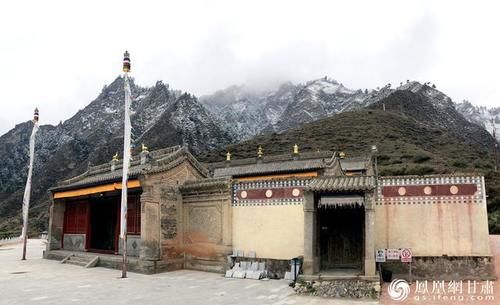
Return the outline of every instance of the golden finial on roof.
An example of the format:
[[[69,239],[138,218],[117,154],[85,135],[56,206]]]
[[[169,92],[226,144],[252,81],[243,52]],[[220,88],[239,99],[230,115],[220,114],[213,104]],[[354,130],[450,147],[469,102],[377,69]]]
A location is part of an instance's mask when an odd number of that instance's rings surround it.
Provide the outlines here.
[[[118,161],[118,153],[115,153],[117,154],[113,155],[112,161]]]
[[[142,147],[141,152],[149,152],[148,149],[148,147],[144,144],[142,144]]]
[[[344,159],[346,155],[346,153],[342,151],[342,152],[339,153],[339,155],[340,159]]]
[[[293,154],[297,155],[298,153],[299,155],[299,146],[296,144],[294,144],[293,147]]]
[[[257,153],[258,158],[262,158],[263,154],[263,150],[262,146],[259,145]]]
[[[226,155],[226,161],[230,161],[231,159],[231,153],[228,151]]]

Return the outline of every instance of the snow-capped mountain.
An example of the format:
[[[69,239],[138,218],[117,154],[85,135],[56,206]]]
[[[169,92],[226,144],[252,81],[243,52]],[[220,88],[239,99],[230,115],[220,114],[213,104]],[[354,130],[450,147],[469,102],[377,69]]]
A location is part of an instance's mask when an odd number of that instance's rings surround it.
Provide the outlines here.
[[[384,107],[384,100],[397,91],[410,91],[418,95],[415,101],[425,100],[425,105],[433,105],[429,109],[419,112],[419,122],[433,122],[433,126],[440,125],[445,133],[451,130],[475,141],[485,135],[465,122],[468,120],[491,131],[491,119],[500,130],[500,108],[490,109],[475,106],[465,102],[456,104],[446,95],[431,85],[408,81],[395,89],[389,84],[377,89],[352,90],[332,78],[325,77],[301,84],[285,83],[273,90],[257,91],[245,86],[233,86],[198,99],[193,95],[172,89],[161,81],[150,87],[139,87],[131,80],[132,102],[132,138],[137,150],[142,142],[152,150],[173,145],[186,145],[196,155],[265,133],[281,133],[308,123],[340,113],[366,107]],[[37,137],[33,187],[33,200],[35,205],[47,201],[47,189],[61,179],[81,173],[91,164],[108,162],[117,151],[121,154],[123,137],[123,79],[119,76],[110,85],[106,86],[94,101],[67,120],[55,126],[43,124]],[[28,145],[32,122],[24,122],[0,137],[0,228],[7,227],[4,220],[19,221],[12,215],[17,215],[27,171]],[[407,112],[400,115],[412,116]],[[44,225],[41,217],[40,226]]]
[[[225,90],[221,90],[212,95],[200,97],[200,101],[233,130],[239,135],[239,139],[246,139],[261,133],[276,132],[282,132],[290,128],[344,111],[365,106],[386,96],[390,93],[386,89],[365,91],[349,89],[332,79],[326,77],[301,84],[295,85],[290,82],[284,83],[275,90],[260,92],[252,91],[244,86],[233,86]]]
[[[200,97],[200,101],[234,133],[239,140],[249,139],[255,135],[276,132],[280,133],[289,129],[297,127],[304,123],[310,122],[346,111],[366,107],[377,102],[398,90],[409,91],[420,94],[438,108],[444,114],[454,108],[469,121],[480,125],[492,133],[491,119],[495,122],[497,129],[496,137],[500,140],[500,108],[488,109],[484,107],[476,107],[468,103],[455,104],[452,99],[429,83],[422,84],[416,81],[407,81],[394,88],[389,84],[377,89],[354,90],[346,87],[338,81],[325,77],[296,85],[289,82],[283,84],[275,90],[260,92],[251,91],[246,86],[233,86],[225,90],[221,90],[212,95]],[[443,120],[442,124],[447,124],[451,122]]]
[[[109,85],[105,87],[96,99],[69,119],[56,126],[42,125],[37,136],[33,185],[33,198],[35,204],[46,198],[48,188],[63,178],[81,173],[91,164],[108,162],[117,151],[121,156],[123,141],[123,119],[124,83],[123,78],[118,77]],[[223,125],[205,109],[194,96],[171,89],[160,81],[152,87],[139,87],[131,79],[132,105],[132,138],[137,150],[143,142],[152,150],[179,144],[188,146],[194,154],[234,142],[234,135],[224,129]],[[14,129],[0,137],[0,209],[0,216],[5,217],[15,212],[22,200],[22,189],[26,179],[28,155],[28,144],[32,126],[32,122],[19,123]],[[43,119],[43,109],[41,113]]]
[[[500,107],[487,109],[489,108],[482,106],[476,106],[472,105],[469,101],[465,100],[462,102],[456,104],[457,110],[466,118],[471,122],[475,123],[481,126],[493,135],[495,129],[495,134],[498,141],[500,142]]]

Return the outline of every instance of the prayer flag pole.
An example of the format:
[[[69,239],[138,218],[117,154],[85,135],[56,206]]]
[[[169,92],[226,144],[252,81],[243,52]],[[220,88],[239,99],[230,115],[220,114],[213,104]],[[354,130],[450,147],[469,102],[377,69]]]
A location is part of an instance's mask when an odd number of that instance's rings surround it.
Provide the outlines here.
[[[35,135],[39,128],[38,124],[39,118],[39,112],[38,108],[35,108],[33,122],[33,128],[30,140],[29,149],[30,147],[29,156],[29,164],[28,175],[24,194],[22,208],[23,224],[22,233],[23,247],[22,260],[26,260],[27,237],[28,225],[28,215],[30,200],[31,189],[32,177],[32,173],[34,161],[35,139]]]
[[[127,201],[128,189],[127,185],[128,181],[128,173],[130,162],[131,131],[130,112],[131,96],[131,92],[129,83],[128,74],[130,71],[130,56],[127,50],[125,51],[123,60],[124,84],[125,99],[124,108],[124,135],[123,158],[123,167],[121,199],[121,213],[120,232],[120,236],[122,243],[123,262],[122,267],[122,278],[127,278]]]

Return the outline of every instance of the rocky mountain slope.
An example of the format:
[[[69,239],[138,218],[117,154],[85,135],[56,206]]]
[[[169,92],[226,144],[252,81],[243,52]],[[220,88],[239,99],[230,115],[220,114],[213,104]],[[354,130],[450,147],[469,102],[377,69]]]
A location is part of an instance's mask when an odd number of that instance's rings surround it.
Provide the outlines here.
[[[417,175],[439,173],[470,172],[478,172],[486,175],[491,232],[500,233],[500,174],[493,172],[493,157],[491,148],[495,140],[487,131],[475,124],[468,122],[454,107],[448,99],[442,99],[442,103],[436,104],[431,102],[425,92],[420,89],[415,92],[408,90],[398,90],[366,108],[342,112],[332,117],[318,120],[281,133],[263,135],[204,154],[199,158],[206,162],[223,161],[227,151],[231,151],[233,158],[255,157],[258,145],[262,146],[265,154],[291,153],[293,144],[297,143],[302,151],[330,150],[343,151],[350,155],[369,154],[372,145],[377,145],[379,151],[378,162],[381,175]]]
[[[410,133],[410,137],[424,139],[428,136],[437,139],[453,134],[460,141],[443,142],[443,147],[449,147],[449,152],[461,152],[461,146],[453,150],[454,145],[488,147],[488,133],[480,126],[486,116],[493,117],[498,121],[498,109],[489,110],[462,103],[457,105],[447,96],[432,86],[409,81],[394,89],[389,85],[371,90],[351,90],[334,80],[326,77],[301,84],[285,83],[276,89],[264,92],[252,90],[245,86],[234,86],[198,100],[195,96],[173,89],[159,80],[153,87],[139,87],[132,81],[132,138],[137,148],[144,142],[151,150],[179,144],[188,146],[195,155],[205,155],[210,151],[263,134],[269,134],[274,144],[286,144],[288,131],[344,113],[349,116],[352,111],[368,107],[376,112],[386,108],[387,113],[417,120],[418,129],[427,124],[432,131],[422,135]],[[122,151],[123,98],[123,79],[118,77],[100,93],[96,99],[69,119],[57,126],[43,125],[37,137],[35,166],[33,183],[34,229],[42,230],[46,225],[44,216],[46,212],[47,189],[61,179],[81,173],[91,164],[97,164],[109,161],[114,153]],[[32,123],[26,121],[0,137],[0,232],[19,227],[19,211],[27,170],[28,144]],[[458,154],[450,155],[440,162],[441,150],[429,159],[438,162],[431,170],[424,168],[417,169],[422,173],[445,170],[447,164],[458,158]],[[346,132],[342,141],[354,143],[349,147],[363,150],[370,133],[362,133],[357,137]],[[312,143],[331,136],[328,132],[319,132],[296,140],[307,149],[317,149]],[[395,139],[407,132],[414,132],[401,124],[393,128],[394,135],[387,134],[387,139]],[[488,169],[491,164],[481,161],[482,157],[476,154],[476,159],[467,159],[467,164],[474,164],[474,168]],[[396,173],[405,173],[406,169],[394,163],[392,170]],[[432,144],[420,143],[425,149]],[[353,121],[362,124],[361,118]],[[387,128],[381,123],[381,129]]]
[[[61,179],[83,172],[89,164],[97,164],[110,161],[115,151],[121,155],[123,139],[123,107],[124,95],[122,78],[118,77],[115,81],[105,87],[96,99],[65,122],[56,126],[42,125],[37,136],[32,201],[35,206],[48,200],[47,189]],[[131,88],[133,97],[132,106],[132,138],[138,149],[143,142],[152,149],[179,144],[187,145],[194,154],[213,149],[222,145],[234,142],[233,136],[222,128],[222,124],[210,115],[194,96],[170,89],[168,85],[158,82],[153,87],[145,88],[135,85],[132,79]],[[12,227],[11,223],[19,223],[18,215],[26,178],[28,158],[28,144],[32,126],[31,121],[18,125],[12,130],[0,137],[0,218],[0,232],[3,227]],[[43,228],[45,219],[41,218],[40,223],[35,223],[35,227]],[[41,115],[43,122],[43,109]]]
[[[296,85],[289,82],[282,85],[275,90],[261,92],[249,89],[245,86],[234,86],[227,89],[218,91],[212,95],[200,97],[200,101],[216,115],[222,121],[227,123],[228,127],[243,140],[262,133],[281,132],[305,123],[311,122],[349,110],[362,108],[375,103],[396,91],[410,91],[421,94],[435,105],[444,108],[455,108],[469,121],[484,127],[492,134],[490,120],[494,119],[500,130],[500,108],[488,109],[484,107],[476,107],[468,103],[455,104],[448,96],[431,85],[408,80],[392,90],[390,83],[378,89],[353,90],[330,78],[325,77]],[[500,133],[497,138],[500,140]]]
[[[496,137],[500,143],[500,107],[492,108],[488,109],[487,107],[481,106],[476,106],[472,105],[469,101],[465,100],[463,102],[456,104],[457,110],[466,118],[471,122],[473,122],[481,126],[487,130],[492,134],[495,129]]]

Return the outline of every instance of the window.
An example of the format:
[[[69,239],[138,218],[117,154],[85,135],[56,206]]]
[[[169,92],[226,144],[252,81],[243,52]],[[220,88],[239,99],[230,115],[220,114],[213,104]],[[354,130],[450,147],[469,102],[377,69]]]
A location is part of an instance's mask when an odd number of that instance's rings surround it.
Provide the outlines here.
[[[140,199],[140,195],[131,195],[128,197],[127,208],[128,206],[127,213],[127,233],[134,235],[139,235],[141,231],[141,222]]]
[[[74,202],[70,202],[66,203],[64,229],[64,233],[75,234],[85,234],[87,229],[88,203],[85,201],[78,201]]]

